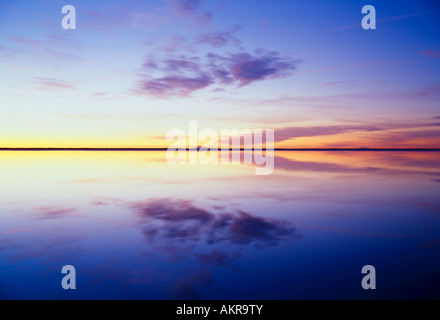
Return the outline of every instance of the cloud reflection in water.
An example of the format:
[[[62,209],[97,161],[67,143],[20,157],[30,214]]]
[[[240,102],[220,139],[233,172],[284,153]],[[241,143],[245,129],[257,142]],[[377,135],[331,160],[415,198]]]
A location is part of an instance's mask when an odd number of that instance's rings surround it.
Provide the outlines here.
[[[246,248],[261,249],[270,246],[277,246],[281,241],[299,237],[296,228],[290,223],[286,221],[258,217],[246,212],[240,211],[233,213],[220,212],[214,213],[202,208],[197,207],[189,201],[183,200],[161,199],[153,199],[148,201],[137,203],[131,206],[141,218],[139,225],[148,243],[155,246],[160,245],[164,252],[168,254],[174,262],[180,262],[189,259],[196,259],[192,271],[186,274],[172,287],[172,296],[176,298],[200,298],[198,291],[200,286],[208,286],[212,284],[212,277],[211,273],[215,267],[231,267],[234,271],[239,272],[240,268],[234,264],[242,255]]]

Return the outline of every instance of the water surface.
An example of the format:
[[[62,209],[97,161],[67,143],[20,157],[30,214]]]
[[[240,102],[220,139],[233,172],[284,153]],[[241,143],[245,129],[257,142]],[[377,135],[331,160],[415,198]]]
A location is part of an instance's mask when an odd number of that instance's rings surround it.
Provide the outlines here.
[[[242,299],[359,299],[440,298],[440,152],[276,152],[274,173],[269,176],[256,176],[253,165],[168,165],[164,152],[1,152],[0,160],[0,299]],[[77,291],[64,291],[61,287],[61,267],[72,264],[77,269]],[[364,291],[361,286],[363,265],[374,265],[377,271],[377,291]]]

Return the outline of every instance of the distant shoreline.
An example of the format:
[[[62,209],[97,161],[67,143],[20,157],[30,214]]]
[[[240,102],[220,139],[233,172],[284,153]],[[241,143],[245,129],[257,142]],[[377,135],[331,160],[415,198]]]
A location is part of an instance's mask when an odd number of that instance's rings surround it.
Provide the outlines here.
[[[400,152],[398,151],[413,152],[439,152],[440,148],[288,148],[290,149],[282,148],[277,148],[273,151],[358,151],[362,152],[393,151]],[[0,151],[124,151],[128,152],[133,151],[151,151],[155,152],[168,151],[168,148],[0,148]],[[229,149],[230,152],[237,151],[254,151],[254,149]],[[196,151],[196,149],[188,149],[187,147],[186,151]],[[202,148],[197,151],[204,151]]]

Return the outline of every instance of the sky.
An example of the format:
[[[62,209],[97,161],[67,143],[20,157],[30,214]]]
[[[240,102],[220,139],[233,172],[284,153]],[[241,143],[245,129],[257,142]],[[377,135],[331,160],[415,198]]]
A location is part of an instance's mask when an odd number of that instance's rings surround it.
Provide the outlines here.
[[[126,1],[44,0],[38,1],[0,0],[0,147],[100,147],[129,148],[168,147],[167,132],[178,127],[187,132],[189,121],[197,121],[199,129],[275,129],[275,147],[281,148],[408,147],[440,147],[440,7],[435,1],[371,1],[343,0],[339,1],[243,0],[172,0]],[[377,13],[377,30],[364,30],[361,26],[363,5],[374,5]],[[76,30],[64,30],[61,25],[63,5],[73,5],[76,9]]]

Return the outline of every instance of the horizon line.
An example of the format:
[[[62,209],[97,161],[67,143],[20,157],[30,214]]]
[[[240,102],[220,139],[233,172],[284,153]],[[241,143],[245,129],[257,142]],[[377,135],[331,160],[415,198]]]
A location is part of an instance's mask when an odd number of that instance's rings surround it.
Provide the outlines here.
[[[36,148],[0,148],[0,151],[168,151],[170,148],[64,148],[56,147],[52,148],[42,147],[38,147]],[[274,148],[273,151],[440,151],[440,148],[370,148],[363,147],[359,148]],[[250,148],[232,148],[224,150],[230,152],[236,151],[255,151],[260,149]],[[197,148],[182,148],[179,150],[185,150],[186,152],[195,151],[207,151],[211,149],[199,147]],[[268,149],[261,149],[266,151]],[[224,151],[219,149],[218,151]]]

